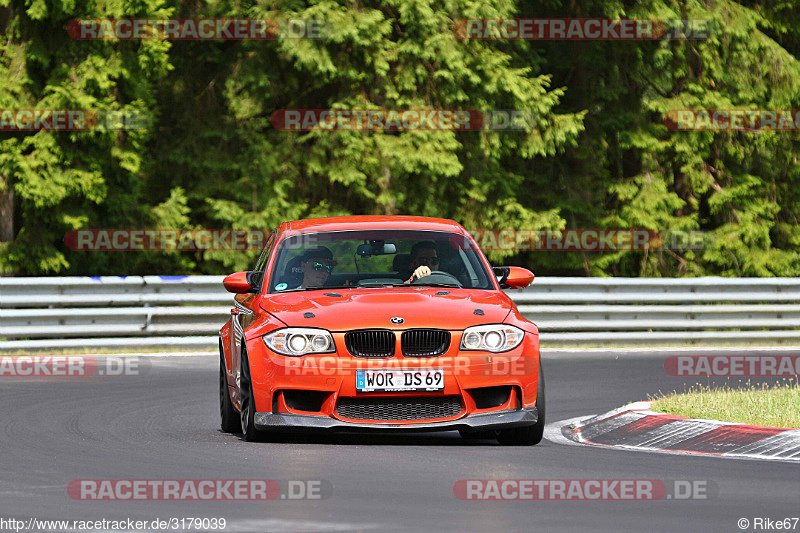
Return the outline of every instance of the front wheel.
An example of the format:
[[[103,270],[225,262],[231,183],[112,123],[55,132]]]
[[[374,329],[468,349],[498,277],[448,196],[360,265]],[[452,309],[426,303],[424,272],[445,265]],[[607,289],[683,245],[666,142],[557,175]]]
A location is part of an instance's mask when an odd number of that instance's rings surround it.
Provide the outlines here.
[[[521,446],[538,444],[542,440],[545,426],[545,383],[543,370],[540,359],[536,404],[538,416],[537,422],[533,425],[525,427],[501,430],[498,435],[498,442],[503,445]]]
[[[254,419],[256,409],[255,407],[253,390],[248,358],[243,344],[241,358],[240,393],[240,403],[241,407],[240,412],[241,430],[244,440],[251,442],[260,440],[262,434],[255,428]]]
[[[219,389],[221,428],[223,432],[230,433],[237,433],[241,428],[238,414],[233,406],[230,396],[227,381],[226,368],[224,360],[224,355],[220,351]]]

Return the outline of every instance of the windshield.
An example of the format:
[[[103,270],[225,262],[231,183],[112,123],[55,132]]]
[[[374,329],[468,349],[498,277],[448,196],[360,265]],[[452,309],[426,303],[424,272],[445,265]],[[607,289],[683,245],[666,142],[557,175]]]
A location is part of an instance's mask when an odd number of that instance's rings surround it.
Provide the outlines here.
[[[342,288],[388,286],[411,287],[416,286],[459,287],[475,289],[494,289],[490,276],[476,250],[464,236],[452,232],[409,230],[370,230],[366,231],[341,231],[310,233],[290,237],[280,243],[269,287],[269,293],[326,288]],[[419,267],[428,267],[418,271],[427,274],[420,277],[412,276]]]

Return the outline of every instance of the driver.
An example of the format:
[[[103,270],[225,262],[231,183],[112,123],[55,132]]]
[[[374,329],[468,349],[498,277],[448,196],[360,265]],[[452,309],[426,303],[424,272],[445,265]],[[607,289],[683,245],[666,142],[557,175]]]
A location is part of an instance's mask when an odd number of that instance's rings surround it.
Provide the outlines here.
[[[304,252],[300,265],[303,275],[303,280],[300,288],[304,289],[309,288],[319,288],[323,287],[334,267],[336,266],[337,262],[333,260],[333,253],[326,247],[320,246],[318,247],[309,249]]]
[[[403,283],[409,284],[414,280],[430,275],[433,270],[437,270],[439,265],[439,261],[435,244],[433,241],[420,241],[412,246],[410,253],[409,271],[412,273],[408,280]]]

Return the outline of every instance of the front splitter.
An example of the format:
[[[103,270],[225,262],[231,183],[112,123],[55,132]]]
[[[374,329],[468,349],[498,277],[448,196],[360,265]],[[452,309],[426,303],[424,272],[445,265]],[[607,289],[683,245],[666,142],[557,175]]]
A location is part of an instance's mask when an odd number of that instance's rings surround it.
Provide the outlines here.
[[[518,409],[469,415],[459,419],[437,422],[421,423],[407,422],[363,423],[347,422],[330,417],[282,413],[255,413],[255,427],[260,430],[285,432],[316,431],[323,430],[335,432],[366,432],[389,431],[424,432],[459,430],[472,432],[496,430],[535,425],[538,420],[538,410],[534,408]]]

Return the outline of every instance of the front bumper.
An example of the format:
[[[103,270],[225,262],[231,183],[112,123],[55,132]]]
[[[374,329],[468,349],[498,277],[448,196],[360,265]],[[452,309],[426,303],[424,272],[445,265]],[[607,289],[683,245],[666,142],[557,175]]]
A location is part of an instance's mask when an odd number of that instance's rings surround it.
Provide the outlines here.
[[[538,412],[536,407],[474,414],[457,419],[438,422],[425,422],[421,423],[405,422],[361,423],[347,422],[326,416],[307,415],[283,413],[255,413],[255,428],[262,430],[280,432],[297,432],[325,430],[335,432],[369,432],[392,431],[427,432],[458,430],[475,431],[473,432],[504,429],[534,425],[538,420]]]

